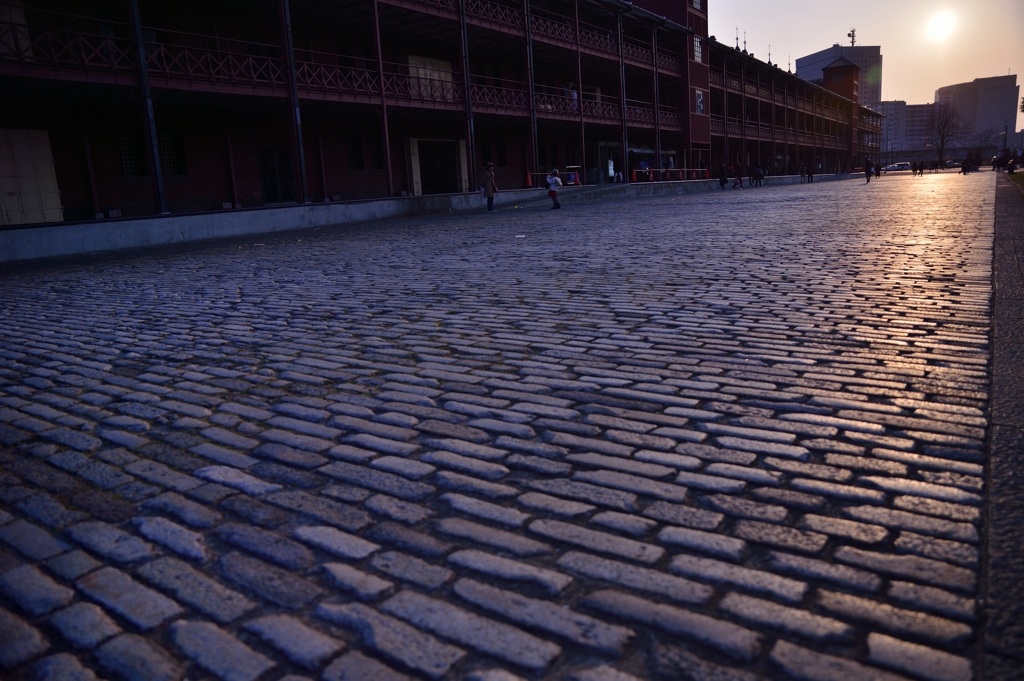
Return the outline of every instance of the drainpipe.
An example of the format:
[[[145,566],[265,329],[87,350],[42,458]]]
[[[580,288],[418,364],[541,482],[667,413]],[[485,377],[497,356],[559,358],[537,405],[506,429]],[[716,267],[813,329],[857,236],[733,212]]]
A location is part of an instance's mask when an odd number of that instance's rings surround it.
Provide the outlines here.
[[[581,57],[580,27],[579,14],[579,0],[574,0],[574,7],[575,29],[576,44],[577,88],[578,93],[577,104],[579,109],[580,123],[579,134],[580,132],[581,156],[580,166],[581,164],[580,176],[577,181],[580,185],[585,184],[586,171],[585,128],[582,80]]]
[[[385,83],[379,22],[379,1],[373,0],[373,15],[378,72],[381,101],[381,107],[385,156],[385,169],[387,177],[388,191],[388,196],[392,198],[395,194],[392,166],[387,105],[386,100]]]
[[[466,0],[460,0],[460,13],[461,47],[465,85],[467,141],[467,152],[468,158],[467,169],[468,175],[467,192],[473,192],[477,179],[475,164],[475,130],[472,106],[471,85],[468,44],[468,34]]]
[[[539,168],[537,109],[536,102],[535,74],[534,59],[532,45],[532,18],[530,10],[530,0],[523,0],[526,38],[528,76],[528,92],[530,100],[530,126],[532,163],[528,163],[528,173]]]
[[[307,181],[300,109],[297,88],[297,80],[289,0],[281,0],[281,12],[282,28],[284,33],[286,54],[289,73],[291,103],[293,114],[300,180],[300,192],[299,203],[309,203]]]
[[[624,53],[623,18],[624,12],[621,10],[617,12],[617,28],[619,48],[619,65],[621,108],[621,132],[623,163],[623,181],[628,184],[630,180],[629,175],[628,135],[625,72]]]
[[[660,168],[662,163],[662,144],[660,114],[660,92],[658,62],[658,46],[657,35],[658,25],[652,26],[652,49],[654,93],[654,99],[656,162],[658,165],[658,179],[661,180],[663,176]]]
[[[138,0],[131,0],[130,5],[133,33],[137,50],[140,81],[143,97],[144,113],[146,120],[145,128],[149,161],[151,165],[151,175],[153,187],[155,206],[160,214],[168,214],[163,182],[162,166],[156,129],[152,94],[149,83],[146,52],[143,36],[138,5]]]

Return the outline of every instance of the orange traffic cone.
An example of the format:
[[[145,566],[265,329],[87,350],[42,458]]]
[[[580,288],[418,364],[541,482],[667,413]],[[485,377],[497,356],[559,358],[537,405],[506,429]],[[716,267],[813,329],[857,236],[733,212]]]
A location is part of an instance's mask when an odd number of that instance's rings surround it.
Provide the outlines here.
[[[526,177],[526,185],[525,183],[526,188],[532,188],[533,186],[531,177],[531,173],[527,170]]]
[[[637,181],[635,167],[631,172],[631,183],[636,183]]]

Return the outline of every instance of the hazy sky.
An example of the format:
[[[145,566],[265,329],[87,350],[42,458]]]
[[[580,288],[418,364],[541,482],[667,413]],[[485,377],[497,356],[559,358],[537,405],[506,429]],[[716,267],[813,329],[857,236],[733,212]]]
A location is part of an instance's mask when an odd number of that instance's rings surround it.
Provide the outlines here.
[[[996,75],[1017,74],[1017,83],[1024,89],[1024,0],[860,0],[709,0],[709,34],[732,46],[738,26],[741,48],[745,30],[748,50],[761,60],[767,59],[770,42],[772,62],[786,68],[788,55],[795,59],[839,43],[849,45],[848,31],[856,26],[858,45],[881,45],[883,58],[883,100],[903,100],[913,104],[934,102],[934,91],[943,86]],[[1010,130],[1024,129],[1024,114],[1018,113],[1016,127]]]

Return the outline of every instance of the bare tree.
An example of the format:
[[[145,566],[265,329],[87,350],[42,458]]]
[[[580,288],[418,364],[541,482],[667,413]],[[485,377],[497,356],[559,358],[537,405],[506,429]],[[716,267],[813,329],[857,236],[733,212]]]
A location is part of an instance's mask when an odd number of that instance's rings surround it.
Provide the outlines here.
[[[984,161],[984,159],[999,153],[999,147],[997,140],[1001,137],[1001,133],[992,127],[988,128],[971,136],[967,140],[969,149],[968,156],[974,164],[981,165]]]
[[[944,163],[946,150],[952,147],[964,136],[966,129],[963,119],[957,111],[950,106],[935,104],[934,119],[931,130],[931,138],[932,146],[936,149],[940,165]]]

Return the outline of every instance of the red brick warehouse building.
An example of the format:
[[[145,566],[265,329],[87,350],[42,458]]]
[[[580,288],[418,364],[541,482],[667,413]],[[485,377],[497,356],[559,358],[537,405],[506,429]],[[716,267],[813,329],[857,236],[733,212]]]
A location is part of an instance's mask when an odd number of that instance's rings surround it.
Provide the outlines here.
[[[618,0],[286,0],[157,3],[153,0],[73,2],[73,14],[60,0],[1,0],[0,5],[0,130],[9,157],[18,160],[17,201],[28,206],[33,190],[49,208],[5,222],[56,222],[169,212],[179,213],[284,203],[473,191],[485,162],[494,161],[500,188],[522,188],[528,173],[583,165],[582,180],[604,183],[637,167],[702,168],[728,160],[759,162],[769,150],[751,145],[765,118],[717,93],[709,64],[733,49],[707,40],[707,0],[644,0],[650,10]],[[782,157],[801,155],[827,137],[813,107],[838,113],[837,96],[805,83],[803,92],[817,93],[806,112],[794,76],[778,71],[778,81],[792,80],[792,105],[777,103],[792,119],[796,142]],[[737,52],[742,86],[764,64]],[[641,172],[639,180],[681,176]],[[717,101],[724,109],[716,132]]]

